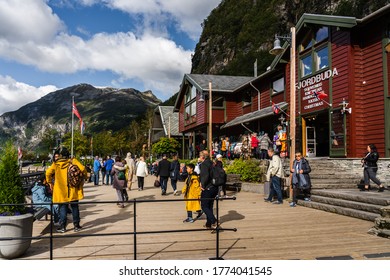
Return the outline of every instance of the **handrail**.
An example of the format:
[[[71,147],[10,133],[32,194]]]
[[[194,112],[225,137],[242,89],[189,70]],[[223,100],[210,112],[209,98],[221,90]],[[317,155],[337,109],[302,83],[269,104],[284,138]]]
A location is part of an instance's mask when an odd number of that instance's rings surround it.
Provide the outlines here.
[[[221,229],[219,225],[219,200],[236,200],[236,197],[226,198],[221,198],[217,196],[216,198],[185,199],[175,199],[153,200],[134,199],[122,202],[129,204],[133,203],[133,231],[128,232],[100,233],[96,233],[90,234],[86,233],[82,234],[62,235],[53,235],[53,215],[50,215],[50,236],[15,237],[0,237],[0,241],[7,240],[22,240],[29,239],[33,240],[50,239],[50,260],[53,260],[53,240],[56,239],[66,238],[85,237],[124,235],[133,235],[134,241],[133,250],[134,260],[137,260],[137,235],[142,234],[154,234],[182,232],[188,232],[209,231],[209,229],[202,228],[198,229],[185,229],[153,231],[137,231],[137,203],[157,203],[176,202],[191,201],[214,200],[216,201],[216,217],[218,226],[215,230],[216,234],[216,254],[215,258],[209,258],[212,259],[222,259],[219,254],[219,247],[220,231]],[[70,202],[70,204],[75,203],[80,205],[91,204],[116,204],[118,201],[95,201],[91,202],[85,201],[80,201],[78,202]],[[36,203],[10,204],[0,204],[0,206],[21,205],[31,206],[38,205],[50,205],[51,210],[53,207],[53,203],[46,202],[40,202]],[[223,228],[223,231],[232,231],[236,232],[237,228]]]

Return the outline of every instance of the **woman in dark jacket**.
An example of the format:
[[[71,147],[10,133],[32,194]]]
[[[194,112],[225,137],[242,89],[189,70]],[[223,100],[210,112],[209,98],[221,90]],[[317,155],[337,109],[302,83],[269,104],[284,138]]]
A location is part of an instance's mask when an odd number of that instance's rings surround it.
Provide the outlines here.
[[[366,155],[361,161],[363,165],[364,169],[364,180],[365,188],[360,190],[363,191],[369,191],[370,189],[369,185],[370,179],[379,186],[379,188],[378,192],[383,192],[385,188],[381,183],[379,179],[377,179],[376,174],[378,169],[377,164],[379,157],[375,144],[371,144],[367,146],[367,153]]]
[[[295,154],[295,159],[293,163],[293,168],[290,170],[293,174],[292,178],[293,192],[293,201],[289,205],[294,208],[297,202],[297,196],[299,190],[303,193],[305,201],[310,201],[310,196],[311,182],[309,174],[311,172],[311,168],[308,161],[301,156],[303,155],[299,152]]]

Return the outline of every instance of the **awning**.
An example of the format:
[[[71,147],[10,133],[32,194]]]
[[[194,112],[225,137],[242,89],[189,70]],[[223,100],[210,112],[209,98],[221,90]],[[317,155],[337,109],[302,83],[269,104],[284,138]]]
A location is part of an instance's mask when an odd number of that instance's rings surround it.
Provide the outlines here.
[[[245,114],[236,118],[222,126],[221,125],[221,129],[237,125],[244,123],[253,121],[262,118],[273,115],[274,113],[272,107],[273,106],[270,106],[263,109]],[[277,104],[278,107],[283,110],[288,107],[288,103],[286,102],[282,102]]]

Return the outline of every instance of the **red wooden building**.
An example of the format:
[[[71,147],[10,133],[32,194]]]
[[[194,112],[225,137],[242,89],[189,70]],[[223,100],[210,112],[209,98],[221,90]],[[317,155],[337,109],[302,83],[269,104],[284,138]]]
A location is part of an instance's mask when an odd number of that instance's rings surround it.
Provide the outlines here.
[[[362,19],[337,16],[304,14],[296,25],[296,124],[296,149],[302,151],[305,155],[315,157],[325,156],[334,157],[362,157],[368,144],[375,143],[382,157],[390,157],[390,94],[389,90],[390,64],[390,4]],[[208,126],[207,110],[208,82],[212,83],[213,107],[213,136],[236,136],[248,130],[259,132],[265,131],[273,135],[278,124],[283,123],[288,130],[290,95],[290,46],[285,42],[283,54],[277,56],[267,71],[257,77],[233,77],[206,75],[185,75],[174,109],[179,112],[180,133],[191,132],[195,134],[205,134]],[[283,111],[276,116],[272,110],[272,103],[277,104]],[[198,102],[201,97],[207,100],[202,103]]]

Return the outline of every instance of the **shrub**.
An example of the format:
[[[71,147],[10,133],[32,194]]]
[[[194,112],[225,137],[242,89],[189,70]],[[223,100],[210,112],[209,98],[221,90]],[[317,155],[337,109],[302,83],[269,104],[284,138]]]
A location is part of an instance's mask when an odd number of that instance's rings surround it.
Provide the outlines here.
[[[260,168],[260,164],[258,160],[250,159],[251,160],[236,159],[228,165],[226,165],[226,172],[229,174],[239,174],[241,175],[241,179],[242,181],[251,182],[261,182],[264,174],[264,169]]]
[[[21,178],[19,172],[18,160],[17,155],[17,150],[15,146],[9,141],[1,152],[0,157],[0,204],[20,204],[24,203],[24,191],[23,191]],[[0,215],[9,216],[21,214],[26,212],[26,207],[23,205],[12,205],[8,206],[0,206]]]

